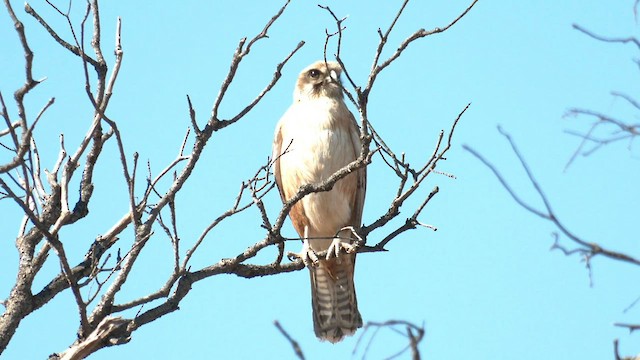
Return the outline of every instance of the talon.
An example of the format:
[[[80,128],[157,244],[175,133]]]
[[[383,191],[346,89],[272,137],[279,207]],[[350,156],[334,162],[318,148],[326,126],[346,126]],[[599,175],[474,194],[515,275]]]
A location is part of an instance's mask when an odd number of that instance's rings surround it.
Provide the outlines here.
[[[312,264],[315,266],[319,265],[318,264],[318,258],[315,252],[311,249],[309,249],[307,253],[306,253],[309,260],[311,260]]]
[[[292,252],[288,252],[287,257],[293,262],[292,258],[297,258],[301,260],[306,267],[313,266],[317,266],[318,262],[318,258],[315,252],[310,247],[307,240],[304,240],[302,250],[298,253]]]
[[[347,254],[355,253],[357,249],[357,247],[355,245],[351,244],[344,244],[344,248]]]
[[[326,257],[327,261],[333,257],[338,258],[341,250],[348,254],[355,252],[356,246],[336,238],[332,242],[328,248]]]

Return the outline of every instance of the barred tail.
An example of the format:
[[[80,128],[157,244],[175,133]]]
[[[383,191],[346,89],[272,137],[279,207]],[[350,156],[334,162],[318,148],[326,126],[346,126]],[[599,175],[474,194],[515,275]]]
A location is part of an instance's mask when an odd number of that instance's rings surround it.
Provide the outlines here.
[[[327,340],[332,343],[336,343],[342,340],[345,336],[352,335],[362,324],[362,319],[358,309],[353,278],[354,270],[355,254],[343,254],[338,258],[334,258],[330,260],[321,260],[318,266],[310,268],[314,328],[316,336],[322,340]]]

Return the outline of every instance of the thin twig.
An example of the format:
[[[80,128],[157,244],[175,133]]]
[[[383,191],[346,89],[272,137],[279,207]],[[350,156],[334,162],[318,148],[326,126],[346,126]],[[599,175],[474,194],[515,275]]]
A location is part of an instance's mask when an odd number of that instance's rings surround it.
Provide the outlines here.
[[[294,351],[294,352],[298,359],[303,360],[305,359],[304,355],[297,341],[291,337],[277,320],[274,323],[274,324],[281,334],[285,337],[292,347]]]
[[[537,181],[534,177],[532,172],[510,135],[499,128],[500,133],[506,138],[510,145],[520,164],[523,168],[531,185],[544,205],[544,210],[539,210],[525,202],[517,194],[510,186],[494,165],[473,149],[466,145],[462,147],[468,151],[478,159],[493,172],[503,186],[512,197],[521,207],[534,214],[553,223],[563,234],[589,252],[589,257],[600,255],[616,260],[640,266],[640,260],[623,253],[610,250],[603,247],[600,244],[586,241],[569,231],[559,219],[552,208],[550,202]]]
[[[619,38],[615,37],[607,37],[596,34],[584,28],[577,24],[572,24],[573,28],[597,40],[605,42],[620,43],[633,43],[640,50],[640,41],[634,37]]]
[[[360,347],[360,343],[370,331],[374,332],[370,336],[361,358],[365,359],[370,348],[379,331],[383,329],[388,329],[408,339],[408,344],[397,352],[389,356],[385,357],[385,359],[393,359],[399,357],[408,350],[411,350],[413,360],[420,360],[420,355],[418,346],[423,339],[425,333],[424,326],[419,326],[407,321],[401,320],[390,320],[381,323],[379,322],[368,322],[364,325],[363,330],[358,339],[353,351],[354,356]]]

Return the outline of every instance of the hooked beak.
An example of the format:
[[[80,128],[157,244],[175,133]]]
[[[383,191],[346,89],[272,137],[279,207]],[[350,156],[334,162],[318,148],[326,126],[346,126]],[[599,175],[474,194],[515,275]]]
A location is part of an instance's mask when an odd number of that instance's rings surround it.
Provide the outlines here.
[[[331,70],[329,73],[329,76],[326,77],[326,82],[329,83],[333,82],[335,83],[339,82],[338,76],[335,70]]]

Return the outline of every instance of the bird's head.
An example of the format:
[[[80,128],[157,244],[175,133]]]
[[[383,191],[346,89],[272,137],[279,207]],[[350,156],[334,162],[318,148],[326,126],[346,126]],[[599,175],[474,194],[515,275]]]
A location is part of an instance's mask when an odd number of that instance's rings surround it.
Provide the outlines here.
[[[343,99],[343,94],[340,82],[340,77],[342,70],[338,62],[327,62],[320,60],[305,68],[299,75],[294,93],[294,100],[297,101],[322,97],[322,96],[339,99]]]

